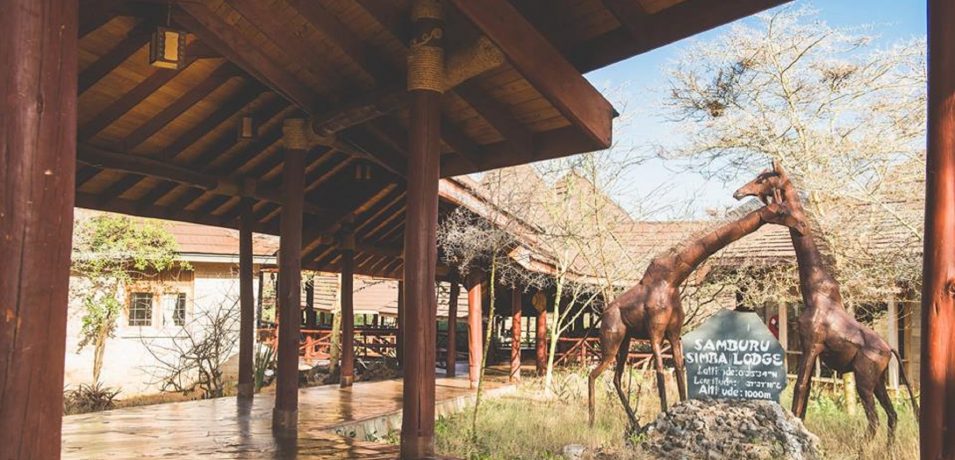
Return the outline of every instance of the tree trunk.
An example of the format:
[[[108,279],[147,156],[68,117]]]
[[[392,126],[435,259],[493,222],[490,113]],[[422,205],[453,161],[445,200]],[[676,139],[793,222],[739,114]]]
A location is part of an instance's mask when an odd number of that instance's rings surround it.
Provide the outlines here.
[[[101,326],[94,343],[93,381],[94,384],[100,382],[101,369],[102,369],[107,336],[109,331],[102,326]]]

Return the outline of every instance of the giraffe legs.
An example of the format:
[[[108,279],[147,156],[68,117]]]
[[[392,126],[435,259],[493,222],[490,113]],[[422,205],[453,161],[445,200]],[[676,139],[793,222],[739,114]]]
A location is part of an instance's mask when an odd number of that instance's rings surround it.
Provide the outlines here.
[[[686,378],[683,352],[682,347],[682,342],[678,331],[669,333],[668,339],[671,345],[671,349],[673,357],[676,378],[680,399],[682,401],[687,401],[687,395]]]
[[[632,407],[631,407],[628,395],[624,391],[622,387],[622,377],[628,359],[630,338],[628,334],[623,340],[617,352],[615,370],[613,382],[615,389],[622,403],[630,421],[631,428],[635,430],[639,429],[639,424]]]
[[[657,383],[657,387],[662,411],[666,412],[668,408],[665,382],[665,373],[661,349],[662,338],[658,337],[656,338],[651,338],[651,347],[656,371]]]
[[[621,345],[625,338],[625,334],[618,331],[612,330],[608,319],[606,318],[601,330],[601,362],[590,372],[588,380],[588,404],[589,426],[592,427],[595,421],[595,382],[600,375],[614,360]]]
[[[822,349],[822,344],[811,344],[807,347],[804,347],[802,356],[799,362],[797,373],[797,379],[793,394],[792,413],[801,419],[805,419],[806,407],[808,403],[811,382],[811,378],[815,362]]]

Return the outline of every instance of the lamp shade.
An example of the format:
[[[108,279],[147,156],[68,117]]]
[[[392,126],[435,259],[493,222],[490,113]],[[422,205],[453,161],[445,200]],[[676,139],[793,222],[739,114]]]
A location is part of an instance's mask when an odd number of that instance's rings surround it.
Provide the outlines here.
[[[172,69],[179,69],[184,65],[185,57],[186,32],[177,30],[166,27],[158,26],[152,37],[150,45],[150,64],[157,67]]]

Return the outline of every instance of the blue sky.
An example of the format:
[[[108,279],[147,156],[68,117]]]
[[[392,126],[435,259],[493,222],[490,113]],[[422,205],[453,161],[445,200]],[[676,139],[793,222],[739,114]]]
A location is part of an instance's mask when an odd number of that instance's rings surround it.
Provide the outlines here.
[[[585,76],[597,87],[603,89],[611,88],[620,97],[625,98],[631,121],[625,129],[616,129],[614,134],[617,141],[638,148],[667,143],[670,130],[666,122],[655,114],[666,82],[664,67],[679,55],[680,50],[693,41],[710,39],[726,31],[724,26],[590,73]],[[694,173],[674,171],[680,167],[676,163],[655,159],[638,166],[629,180],[632,193],[618,198],[623,206],[640,218],[666,219],[706,216],[706,210],[732,206],[736,203],[730,196],[735,184],[724,184],[716,180],[709,181]],[[819,0],[812,2],[796,0],[794,5],[808,5],[818,10],[820,19],[835,27],[872,26],[876,45],[889,44],[902,39],[924,36],[926,27],[925,2],[921,0]],[[660,207],[641,202],[641,198],[655,189],[654,200],[680,202],[687,196],[698,196],[687,209],[657,211],[647,215],[642,209],[654,209]],[[619,106],[622,102],[612,101]]]

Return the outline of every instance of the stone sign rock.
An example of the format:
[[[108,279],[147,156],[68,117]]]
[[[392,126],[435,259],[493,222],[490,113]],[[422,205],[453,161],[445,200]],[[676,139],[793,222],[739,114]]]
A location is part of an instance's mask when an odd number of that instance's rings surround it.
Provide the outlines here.
[[[688,394],[690,398],[703,399],[734,399],[779,401],[780,394],[787,384],[786,372],[784,366],[784,350],[775,337],[754,312],[723,310],[708,319],[698,328],[682,337],[687,376]]]

